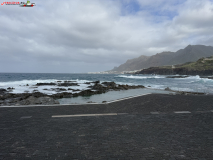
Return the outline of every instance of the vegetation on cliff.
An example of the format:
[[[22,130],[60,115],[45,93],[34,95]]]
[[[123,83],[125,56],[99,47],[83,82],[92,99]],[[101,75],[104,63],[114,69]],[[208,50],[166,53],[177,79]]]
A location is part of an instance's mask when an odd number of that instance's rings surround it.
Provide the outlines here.
[[[152,67],[145,69],[142,70],[138,72],[135,73],[138,74],[156,74],[169,75],[173,74],[188,75],[213,75],[213,56],[210,57],[202,58],[198,60],[195,62],[189,62],[179,65],[162,66],[160,67]]]

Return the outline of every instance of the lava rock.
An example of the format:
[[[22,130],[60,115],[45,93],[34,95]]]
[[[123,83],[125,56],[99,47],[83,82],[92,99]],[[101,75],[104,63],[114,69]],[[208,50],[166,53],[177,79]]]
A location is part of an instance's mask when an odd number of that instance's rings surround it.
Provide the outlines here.
[[[49,97],[45,96],[47,97],[41,97],[37,98],[33,96],[30,96],[30,97],[26,99],[19,102],[20,105],[32,105],[41,104],[48,105],[55,104],[59,104],[59,103],[58,101],[53,99],[54,98]]]
[[[179,75],[181,76],[168,76],[165,78],[185,78],[190,76],[183,76]]]
[[[78,83],[59,83],[58,86],[67,86],[65,87],[72,86],[79,86]]]
[[[95,82],[90,82],[93,83],[100,83],[100,81],[93,81]]]
[[[56,85],[56,83],[51,83],[53,82],[49,83],[39,83],[35,84],[38,86],[49,85]]]
[[[168,87],[164,89],[166,90],[164,91],[173,91]]]

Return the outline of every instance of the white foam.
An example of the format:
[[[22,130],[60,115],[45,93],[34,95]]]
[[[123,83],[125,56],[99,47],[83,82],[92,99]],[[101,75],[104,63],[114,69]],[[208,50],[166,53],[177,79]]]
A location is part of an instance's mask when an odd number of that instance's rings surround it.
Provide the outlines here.
[[[137,79],[154,79],[161,78],[165,78],[165,76],[157,75],[151,75],[141,76],[137,76],[129,75],[131,76],[123,75],[119,75],[114,77],[126,78]]]
[[[180,91],[193,92],[195,90],[188,88],[180,88],[176,87],[172,87],[169,89],[176,91]]]
[[[73,81],[77,81],[72,83],[78,83],[79,86],[71,86],[67,87],[61,86],[47,86],[49,85],[36,86],[37,83],[57,83],[57,81],[61,81],[64,82],[65,80],[50,79],[48,80],[30,80],[14,81],[4,82],[0,82],[0,87],[6,89],[9,87],[13,87],[14,88],[11,93],[22,93],[27,92],[31,93],[35,90],[40,91],[38,92],[44,93],[49,95],[57,93],[56,91],[52,90],[52,88],[66,88],[66,89],[70,88],[75,90],[79,89],[80,90],[84,90],[89,88],[86,88],[90,85],[86,84],[83,83],[88,82],[90,81],[85,80],[70,80]],[[77,93],[81,91],[76,91],[68,90],[66,91],[60,91],[62,92]],[[28,84],[29,86],[26,85]],[[46,89],[48,90],[43,90]]]

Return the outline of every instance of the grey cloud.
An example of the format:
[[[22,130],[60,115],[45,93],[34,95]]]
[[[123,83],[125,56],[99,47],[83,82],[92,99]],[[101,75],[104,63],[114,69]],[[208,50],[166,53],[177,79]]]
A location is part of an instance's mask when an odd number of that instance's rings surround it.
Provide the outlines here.
[[[199,0],[195,2],[190,0],[185,2],[182,0],[178,1],[168,1],[162,0],[155,3],[151,1],[138,1],[142,8],[147,6],[159,12],[167,10],[179,13],[172,19],[167,18],[167,15],[153,15],[147,10],[143,10],[139,11],[134,14],[122,14],[122,1],[104,1],[96,0],[88,1],[84,0],[80,1],[66,1],[64,0],[59,2],[55,0],[49,1],[42,1],[38,0],[35,7],[31,8],[23,8],[16,6],[1,6],[0,15],[0,52],[1,72],[8,71],[37,72],[82,72],[108,70],[119,64],[124,63],[127,59],[137,57],[141,55],[151,55],[166,50],[174,51],[184,47],[190,43],[203,44],[211,44],[213,32],[211,28],[213,20],[213,14],[212,10],[213,4],[210,0]],[[125,0],[125,3],[131,3],[131,1]]]

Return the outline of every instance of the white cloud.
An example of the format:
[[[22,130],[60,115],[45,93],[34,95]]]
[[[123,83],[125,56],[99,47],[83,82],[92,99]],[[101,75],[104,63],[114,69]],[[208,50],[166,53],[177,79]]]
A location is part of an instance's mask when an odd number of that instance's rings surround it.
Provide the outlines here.
[[[123,15],[122,11],[126,8],[123,8],[122,3],[129,3],[130,6],[132,1],[104,1],[96,0],[66,1],[64,0],[59,2],[55,0],[49,1],[42,1],[38,0],[35,7],[31,8],[24,8],[16,6],[1,6],[0,15],[0,48],[1,64],[1,72],[12,71],[15,69],[23,72],[27,71],[38,72],[53,72],[56,70],[64,72],[82,72],[108,70],[124,62],[129,58],[134,58],[141,55],[151,55],[166,50],[176,51],[176,50],[184,47],[189,44],[212,44],[213,40],[213,7],[213,2],[209,0],[190,0],[186,1],[182,0],[177,1],[171,0],[147,1],[137,0],[140,10],[136,10],[128,14],[128,9]],[[30,65],[36,68],[26,69]],[[10,62],[10,66],[5,64]]]

